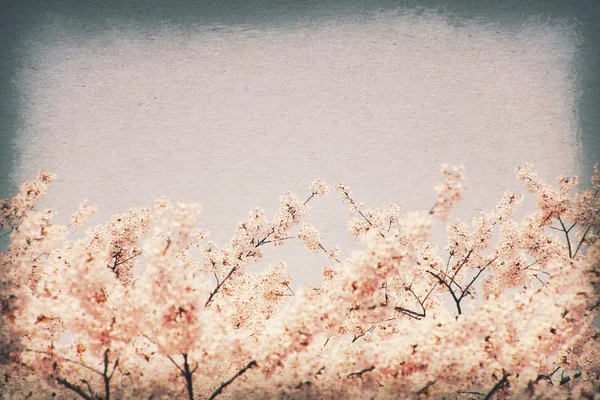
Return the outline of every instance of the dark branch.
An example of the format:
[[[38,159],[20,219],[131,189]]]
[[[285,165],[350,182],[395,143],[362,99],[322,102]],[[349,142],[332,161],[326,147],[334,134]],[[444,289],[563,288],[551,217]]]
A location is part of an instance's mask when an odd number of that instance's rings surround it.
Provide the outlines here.
[[[223,280],[219,282],[213,291],[212,290],[205,304],[205,307],[208,307],[212,301],[214,297],[218,292],[226,281],[230,279],[233,274],[237,269],[237,266],[234,266],[229,272]]]
[[[470,394],[482,396],[485,396],[485,394],[479,392],[469,391],[459,391],[456,393],[461,394]]]
[[[471,255],[473,251],[471,248],[468,253],[458,268],[457,268],[452,277],[452,280],[455,280],[454,279],[462,268],[467,262]]]
[[[428,393],[428,389],[437,382],[436,381],[436,380],[429,382],[421,389],[417,392],[417,395],[421,395],[423,394],[427,395]]]
[[[486,268],[485,266],[484,268],[480,268],[478,272],[475,276],[462,292],[461,296],[459,297],[459,301],[463,301],[461,300],[467,295],[468,291],[469,288],[471,287],[481,274]]]
[[[93,372],[102,376],[102,372],[99,371],[82,363],[81,362],[62,357],[55,354],[43,351],[36,350],[30,349],[25,349],[25,351],[38,353],[40,354],[44,354],[53,357],[57,357],[67,362],[68,362],[79,365]]]
[[[358,335],[354,335],[352,342],[353,343],[357,341],[359,339],[364,336],[368,333],[372,332],[376,327],[375,325],[374,325],[369,328],[369,329]]]
[[[436,274],[433,272],[428,270],[427,272],[433,276],[438,279],[439,283],[445,285],[452,296],[456,304],[459,316],[462,312],[460,305],[460,301],[456,296],[455,292],[448,283]]]
[[[410,287],[406,288],[409,292],[410,291],[417,300],[422,310],[421,312],[417,312],[398,306],[395,307],[394,310],[402,313],[418,320],[426,317],[426,310],[424,304],[435,288],[436,286],[432,287],[423,300],[420,300],[419,298]]]
[[[83,378],[82,382],[85,383],[91,396],[94,397],[94,393],[88,381],[84,379]]]
[[[188,362],[188,353],[182,353],[183,358],[184,362],[183,364],[183,368],[176,363],[171,356],[167,356],[170,361],[175,365],[182,375],[186,381],[186,387],[188,394],[188,400],[194,400],[193,389],[193,375],[198,367],[198,362],[192,371]]]
[[[106,349],[104,353],[104,371],[102,375],[103,377],[105,389],[105,400],[110,400],[110,381],[118,365],[119,358],[114,362],[111,374],[108,374],[109,363],[109,349]]]
[[[347,378],[350,378],[354,376],[362,376],[362,374],[369,372],[375,369],[375,366],[371,366],[367,368],[357,372],[353,372],[347,375]]]
[[[578,244],[578,245],[573,255],[573,257],[575,257],[580,249],[581,246],[584,242],[587,235],[591,229],[593,227],[589,226],[586,230]]]
[[[573,258],[572,252],[571,241],[570,243],[569,232],[571,230],[574,225],[570,228],[569,227],[568,231],[559,215],[557,218],[561,225],[563,231],[564,231],[568,247],[569,253],[569,257],[572,258]]]
[[[552,373],[548,374],[539,374],[536,379],[535,382],[536,383],[540,381],[540,380],[544,380],[548,381],[553,386],[552,377],[561,367],[559,365]]]
[[[240,376],[242,375],[248,370],[256,366],[258,366],[257,365],[256,361],[252,360],[245,367],[241,369],[230,379],[222,384],[209,398],[209,400],[212,400],[222,393],[222,391],[236,379]]]
[[[508,377],[512,376],[511,375],[511,374],[504,373],[504,374],[501,380],[497,383],[496,384],[485,397],[484,400],[491,400],[497,391],[504,387],[508,382]]]
[[[78,394],[84,399],[89,400],[94,400],[93,398],[84,392],[82,388],[76,385],[70,383],[67,379],[63,379],[59,377],[56,378],[57,383],[58,383]]]
[[[308,199],[302,204],[305,205],[315,196],[315,193],[312,193]]]
[[[184,359],[184,376],[186,380],[187,388],[188,392],[189,400],[194,400],[193,391],[193,384],[192,377],[197,367],[197,365],[192,372],[191,370],[190,370],[188,362],[188,356],[185,352],[182,355]]]

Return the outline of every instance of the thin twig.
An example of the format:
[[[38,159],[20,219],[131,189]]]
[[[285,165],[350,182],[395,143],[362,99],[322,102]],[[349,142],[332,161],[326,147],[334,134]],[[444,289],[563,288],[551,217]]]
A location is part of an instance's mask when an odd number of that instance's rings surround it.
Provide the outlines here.
[[[429,382],[421,389],[417,392],[417,395],[426,394],[428,394],[428,389],[438,381],[436,380]]]
[[[448,283],[436,274],[433,272],[428,270],[427,272],[433,276],[438,279],[439,283],[445,285],[452,296],[456,304],[459,316],[461,313],[462,315],[462,311],[460,305],[460,301],[456,296],[455,292],[454,291]]]
[[[479,392],[469,391],[459,391],[456,393],[461,394],[470,394],[482,396],[485,396],[485,394]]]
[[[209,398],[209,400],[212,400],[222,393],[222,391],[236,379],[240,376],[242,375],[248,370],[256,366],[258,366],[257,365],[256,361],[252,360],[244,367],[237,372],[232,378],[225,382],[221,385],[219,387]]]
[[[486,268],[485,266],[484,268],[480,268],[476,275],[475,276],[462,292],[461,296],[459,297],[459,301],[460,301],[467,295],[468,291],[468,290],[474,283],[481,274]]]
[[[48,355],[52,357],[57,357],[65,361],[73,363],[81,366],[97,374],[102,376],[102,372],[99,371],[80,362],[63,357],[53,353],[31,349],[25,349],[25,351]]]
[[[357,372],[353,372],[347,375],[347,378],[350,378],[354,376],[362,376],[362,374],[369,372],[375,369],[375,365],[374,367],[373,365],[369,367]]]
[[[357,341],[359,339],[364,336],[368,333],[372,332],[376,327],[375,325],[372,325],[368,330],[358,335],[354,335],[352,342],[353,343]]]
[[[569,257],[572,258],[573,258],[571,245],[569,236],[569,232],[570,230],[574,225],[568,230],[566,228],[560,216],[557,218],[560,223],[562,227],[562,229],[565,233],[565,235],[568,247],[569,253]]]
[[[62,385],[76,393],[80,395],[83,399],[88,400],[93,400],[93,397],[92,397],[85,393],[81,387],[73,384],[68,381],[67,379],[62,379],[64,378],[57,377],[56,380],[60,385]]]
[[[488,393],[485,397],[484,400],[488,400],[492,399],[495,393],[508,383],[508,377],[512,376],[510,374],[504,373],[503,377],[501,379]]]
[[[458,273],[467,262],[469,258],[473,251],[473,249],[470,249],[466,256],[460,265],[456,270],[453,275],[452,278],[454,280]]]
[[[416,312],[409,309],[399,306],[394,307],[394,310],[402,313],[418,320],[426,317],[426,310],[424,304],[427,299],[436,287],[434,286],[428,293],[424,299],[421,301],[414,291],[409,287],[406,288],[406,290],[411,292],[412,294],[417,300],[422,310],[421,312]]]
[[[94,393],[88,381],[84,379],[83,378],[82,382],[85,383],[91,396],[94,397]]]
[[[575,257],[580,249],[581,245],[584,243],[585,239],[585,238],[591,229],[593,227],[589,226],[586,230],[584,234],[579,242],[577,247],[574,253],[573,257]]]
[[[207,300],[205,304],[205,308],[206,306],[207,308],[212,301],[214,297],[218,292],[223,285],[232,275],[237,269],[237,266],[234,266],[229,272],[223,280],[223,281],[219,282],[214,290],[210,292],[209,298]]]

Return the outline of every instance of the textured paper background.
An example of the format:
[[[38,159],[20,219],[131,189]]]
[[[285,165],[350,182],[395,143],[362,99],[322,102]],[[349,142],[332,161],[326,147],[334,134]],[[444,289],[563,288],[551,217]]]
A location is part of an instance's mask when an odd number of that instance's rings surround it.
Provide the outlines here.
[[[143,205],[162,195],[201,202],[205,211],[202,225],[212,231],[211,239],[221,244],[232,236],[237,222],[256,205],[273,215],[279,194],[289,189],[303,199],[312,180],[319,177],[332,184],[347,181],[357,199],[375,207],[397,202],[406,211],[428,209],[434,201],[433,183],[439,180],[439,163],[465,163],[469,187],[466,198],[453,217],[472,218],[478,211],[492,208],[506,187],[519,188],[514,176],[516,167],[530,161],[550,180],[560,173],[579,173],[580,164],[589,162],[578,113],[577,51],[582,42],[575,22],[533,18],[514,25],[482,20],[455,21],[441,13],[401,12],[330,14],[286,22],[282,10],[275,22],[194,23],[183,26],[163,21],[151,27],[105,21],[105,28],[84,36],[75,27],[84,23],[48,9],[44,24],[22,33],[20,67],[12,77],[22,93],[21,129],[14,143],[19,159],[12,177],[19,182],[41,169],[54,171],[59,177],[45,203],[59,210],[58,220],[64,222],[84,197],[101,208],[97,222],[132,205]],[[309,221],[321,230],[325,245],[337,244],[348,250],[347,213],[335,195],[315,201]],[[267,250],[264,264],[284,258],[298,283],[316,283],[325,260],[291,243],[280,249]]]

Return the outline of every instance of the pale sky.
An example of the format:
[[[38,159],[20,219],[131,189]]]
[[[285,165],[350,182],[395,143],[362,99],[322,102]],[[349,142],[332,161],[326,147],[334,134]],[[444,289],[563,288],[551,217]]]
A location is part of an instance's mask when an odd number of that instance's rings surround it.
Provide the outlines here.
[[[53,23],[22,38],[25,60],[15,79],[23,91],[23,130],[16,144],[22,153],[16,175],[19,181],[30,177],[43,168],[59,175],[44,204],[59,210],[58,220],[64,222],[84,198],[100,208],[96,223],[135,204],[143,205],[160,196],[201,202],[204,211],[201,225],[212,232],[210,238],[221,245],[233,235],[236,225],[254,206],[264,208],[271,217],[284,190],[306,199],[311,182],[319,177],[331,185],[346,181],[359,201],[376,208],[397,202],[405,212],[428,210],[435,201],[434,184],[440,181],[439,164],[465,164],[468,181],[466,199],[451,217],[469,219],[493,208],[506,188],[521,189],[515,178],[515,168],[529,161],[549,181],[561,173],[578,174],[582,149],[577,103],[579,97],[574,67],[578,37],[570,23],[535,19],[519,27],[472,21],[457,25],[434,13],[423,16],[391,12],[358,17],[333,18],[276,26],[206,24],[180,30],[165,23],[160,29],[114,28],[84,38],[71,32],[57,14]],[[354,245],[346,230],[349,215],[334,193],[325,199],[316,198],[308,221],[320,229],[325,245],[339,245],[346,257]],[[265,264],[284,259],[298,284],[315,284],[327,259],[291,243],[281,248],[265,250]]]

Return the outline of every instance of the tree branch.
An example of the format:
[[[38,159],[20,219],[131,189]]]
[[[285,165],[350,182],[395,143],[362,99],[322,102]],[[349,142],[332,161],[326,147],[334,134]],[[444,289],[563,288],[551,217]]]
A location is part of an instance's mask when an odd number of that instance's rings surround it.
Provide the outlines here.
[[[458,268],[457,268],[452,277],[453,282],[458,273],[467,262],[469,258],[473,251],[471,248],[468,253]]]
[[[394,307],[394,310],[402,313],[418,320],[426,317],[426,310],[424,304],[427,299],[433,291],[435,287],[435,285],[428,293],[424,299],[420,300],[413,290],[409,287],[406,288],[406,290],[411,292],[416,299],[422,310],[421,312],[416,312],[406,308],[399,306]]]
[[[438,279],[439,283],[445,285],[452,296],[456,304],[459,316],[461,313],[462,315],[462,311],[460,305],[460,301],[456,296],[455,292],[454,291],[448,283],[436,274],[433,272],[428,270],[427,272],[433,276]]]
[[[90,396],[85,393],[82,388],[76,385],[70,383],[67,379],[63,379],[59,377],[56,378],[57,383],[58,383],[78,394],[84,399],[89,400],[95,400]]]
[[[569,232],[573,227],[574,225],[570,228],[567,230],[560,216],[557,218],[561,225],[563,231],[564,231],[568,247],[569,255],[570,258],[573,258],[571,244],[569,236]]]
[[[512,375],[510,374],[504,373],[504,374],[502,378],[487,394],[484,399],[485,400],[491,400],[497,391],[499,390],[507,384],[508,384],[508,379],[506,379]]]
[[[428,389],[438,381],[434,380],[430,382],[429,382],[421,389],[417,392],[417,395],[423,395],[421,394],[427,395],[428,393]]]
[[[485,266],[484,268],[480,268],[478,272],[475,276],[462,292],[460,298],[459,296],[459,301],[463,301],[461,300],[468,294],[468,290],[474,283],[481,274],[486,268]]]
[[[214,290],[210,292],[209,298],[207,300],[204,307],[208,307],[213,300],[214,296],[215,296],[226,281],[231,278],[232,274],[237,270],[237,266],[234,266],[229,272],[223,280],[219,282]]]
[[[99,371],[82,363],[78,361],[73,360],[48,352],[31,349],[26,349],[23,351],[33,352],[46,355],[53,357],[57,357],[67,362],[68,362],[79,365],[89,370],[102,376],[102,372]]]
[[[589,226],[584,233],[580,241],[579,242],[577,247],[573,255],[573,257],[575,257],[580,249],[581,245],[583,244],[587,235],[591,229],[593,227]]]
[[[257,365],[256,361],[252,360],[243,368],[238,371],[232,378],[225,382],[221,385],[219,387],[209,398],[209,400],[212,400],[222,393],[222,391],[236,379],[240,376],[242,375],[248,370],[256,366],[258,366]]]
[[[113,365],[112,372],[108,375],[109,361],[109,357],[108,355],[110,350],[106,349],[104,353],[104,371],[102,374],[105,390],[105,400],[110,400],[110,381],[118,365],[119,359],[117,358]]]
[[[362,376],[362,374],[369,372],[375,369],[375,365],[374,367],[373,365],[369,367],[357,372],[353,372],[347,375],[347,378],[350,378],[354,376]]]
[[[354,335],[352,342],[353,343],[357,341],[359,339],[364,336],[368,333],[372,332],[376,327],[375,325],[372,325],[369,329],[358,335]]]

